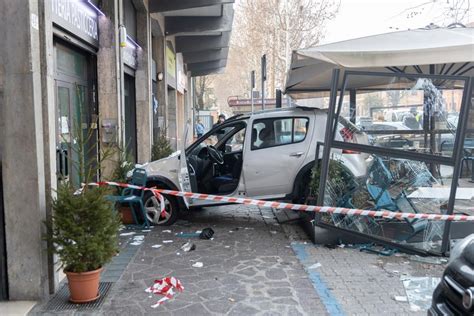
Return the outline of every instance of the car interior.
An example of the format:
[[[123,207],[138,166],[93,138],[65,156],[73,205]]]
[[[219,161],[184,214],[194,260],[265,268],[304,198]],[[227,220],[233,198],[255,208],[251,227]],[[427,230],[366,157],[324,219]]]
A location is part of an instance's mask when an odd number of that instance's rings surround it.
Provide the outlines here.
[[[243,148],[246,126],[245,122],[240,121],[229,124],[223,124],[220,128],[212,130],[197,141],[187,151],[188,164],[192,186],[197,189],[197,193],[218,194],[229,194],[237,189],[242,170],[243,160]]]

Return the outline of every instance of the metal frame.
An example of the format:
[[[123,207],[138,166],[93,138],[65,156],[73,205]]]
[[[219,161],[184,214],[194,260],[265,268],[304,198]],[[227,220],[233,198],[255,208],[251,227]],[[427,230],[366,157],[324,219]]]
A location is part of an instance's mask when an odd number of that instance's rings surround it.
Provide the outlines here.
[[[3,190],[2,167],[2,163],[0,159],[0,301],[8,299],[8,280],[6,259],[6,250],[5,229],[4,215],[3,194]]]
[[[334,68],[331,83],[331,88],[325,139],[324,144],[328,144],[323,149],[322,168],[320,178],[320,183],[326,183],[328,174],[330,154],[332,148],[362,151],[371,154],[385,155],[391,157],[435,163],[452,166],[454,167],[449,201],[448,200],[447,215],[453,215],[456,192],[461,169],[462,142],[466,135],[467,122],[469,115],[470,103],[470,99],[473,88],[474,81],[472,77],[453,76],[426,74],[420,73],[414,74],[398,73],[384,73],[364,71],[345,71],[344,73],[342,89],[338,89],[340,70]],[[348,77],[357,75],[362,76],[410,78],[422,78],[464,81],[463,94],[461,105],[460,117],[455,138],[453,155],[449,157],[438,156],[430,154],[404,151],[395,149],[371,146],[367,145],[348,143],[334,140],[337,127],[337,120],[340,114],[345,93],[346,93]],[[434,252],[427,252],[407,245],[403,245],[391,242],[377,236],[369,235],[337,227],[321,222],[318,215],[315,221],[315,225],[340,231],[353,235],[363,236],[387,245],[405,249],[413,252],[425,254],[445,254],[449,249],[450,222],[445,222],[444,231],[440,253]],[[324,200],[325,190],[324,186],[319,186],[318,205],[322,205]],[[339,95],[339,101],[336,109],[336,99]]]

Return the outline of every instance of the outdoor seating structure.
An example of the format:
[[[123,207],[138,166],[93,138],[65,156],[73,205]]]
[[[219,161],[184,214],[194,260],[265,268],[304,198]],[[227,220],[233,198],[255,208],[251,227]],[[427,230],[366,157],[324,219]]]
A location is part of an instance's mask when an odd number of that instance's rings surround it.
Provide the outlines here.
[[[108,200],[115,203],[115,206],[119,204],[127,204],[130,208],[133,218],[135,224],[140,226],[149,228],[150,226],[149,222],[146,215],[146,211],[143,203],[143,199],[145,190],[141,190],[129,188],[122,189],[121,195],[111,195],[107,196]],[[146,186],[147,174],[145,170],[140,168],[136,168],[133,173],[132,178],[130,183],[137,186]],[[138,217],[136,213],[137,207],[140,212],[140,216],[143,222],[140,225]]]
[[[285,93],[307,106],[311,103],[328,108],[328,120],[324,142],[318,147],[316,155],[321,161],[320,183],[317,204],[371,210],[388,210],[407,213],[454,214],[474,215],[472,204],[474,188],[462,169],[473,161],[474,113],[471,97],[474,87],[474,62],[472,54],[474,47],[474,28],[454,26],[444,28],[432,27],[377,35],[295,51],[287,80]],[[312,236],[327,234],[329,240],[353,243],[356,239],[376,242],[411,253],[438,255],[446,255],[455,240],[463,238],[474,231],[473,222],[448,222],[436,220],[399,220],[391,218],[372,219],[361,216],[313,214],[303,216],[312,230]],[[365,154],[367,171],[365,175],[348,179],[330,171],[330,162],[350,163],[351,154]],[[353,132],[366,134],[370,142],[364,143],[339,133],[336,127],[341,118],[353,122]],[[378,123],[392,128],[388,130],[376,129]],[[372,108],[376,108],[379,114],[374,118]],[[418,124],[407,125],[408,119]]]

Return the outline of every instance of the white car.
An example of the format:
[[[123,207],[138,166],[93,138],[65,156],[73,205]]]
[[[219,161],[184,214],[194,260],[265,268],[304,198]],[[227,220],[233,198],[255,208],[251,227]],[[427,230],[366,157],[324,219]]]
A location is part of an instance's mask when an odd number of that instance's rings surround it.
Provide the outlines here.
[[[304,198],[315,160],[317,143],[324,141],[327,116],[327,110],[298,107],[264,111],[236,116],[215,127],[188,147],[163,159],[139,166],[146,170],[148,178],[147,186],[182,191],[268,200],[289,199],[299,202]],[[178,210],[221,204],[217,201],[213,201],[165,196],[167,215],[162,217],[160,213],[160,204],[150,191],[146,193],[144,202],[148,220],[155,225],[170,225],[178,218]],[[365,175],[367,170],[366,161],[367,155],[354,152],[347,153],[339,152],[345,165],[357,177]],[[367,136],[346,120],[341,118],[339,124],[338,140],[351,141],[367,144]],[[321,148],[318,160],[322,157]]]

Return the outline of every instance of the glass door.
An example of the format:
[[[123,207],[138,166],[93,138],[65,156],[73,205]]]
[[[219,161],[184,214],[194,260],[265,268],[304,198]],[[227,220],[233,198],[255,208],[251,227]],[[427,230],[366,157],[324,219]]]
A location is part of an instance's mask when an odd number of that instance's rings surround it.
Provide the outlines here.
[[[56,76],[56,141],[57,175],[59,181],[70,181],[74,186],[78,186],[85,181],[85,177],[93,177],[96,175],[86,174],[90,172],[85,166],[96,163],[97,159],[97,145],[96,116],[90,101],[89,87],[87,68],[88,61],[86,56],[77,51],[61,45],[55,44]]]

